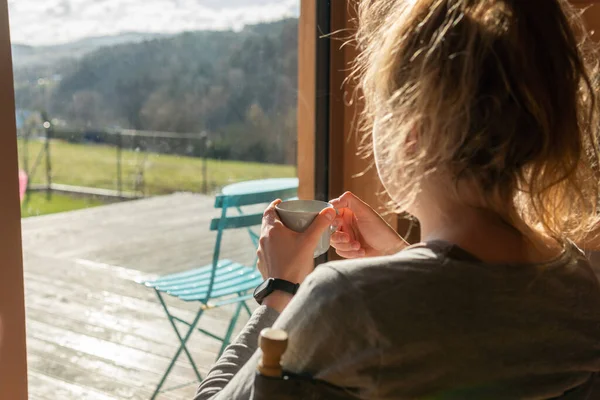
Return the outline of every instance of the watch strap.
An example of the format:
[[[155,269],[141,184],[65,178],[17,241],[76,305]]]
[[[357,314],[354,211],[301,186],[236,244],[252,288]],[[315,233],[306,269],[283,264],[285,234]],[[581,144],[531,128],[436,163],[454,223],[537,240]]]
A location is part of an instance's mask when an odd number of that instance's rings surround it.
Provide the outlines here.
[[[286,280],[275,278],[269,278],[259,285],[255,291],[253,296],[258,304],[262,304],[264,298],[265,298],[276,290],[283,291],[292,295],[295,295],[300,285],[296,283],[296,284]]]
[[[270,285],[272,289],[272,291],[279,290],[283,291],[290,294],[295,295],[300,285],[299,284],[295,284],[289,281],[281,279],[273,278],[272,284]]]

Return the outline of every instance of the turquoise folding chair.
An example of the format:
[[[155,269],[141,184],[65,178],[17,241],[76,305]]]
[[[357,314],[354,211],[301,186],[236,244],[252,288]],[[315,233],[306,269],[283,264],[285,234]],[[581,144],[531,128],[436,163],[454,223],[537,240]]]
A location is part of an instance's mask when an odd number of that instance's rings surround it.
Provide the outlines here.
[[[246,228],[255,247],[258,246],[259,235],[250,228],[261,225],[263,213],[244,214],[241,207],[245,206],[268,203],[277,198],[288,199],[297,195],[297,188],[281,189],[235,195],[218,195],[214,206],[221,209],[221,216],[212,220],[210,224],[210,231],[217,231],[212,263],[202,267],[183,272],[166,275],[152,281],[142,282],[147,286],[154,289],[178,338],[180,345],[158,385],[151,399],[157,396],[180,355],[183,351],[190,362],[198,380],[202,379],[187,345],[194,329],[222,343],[217,358],[221,355],[225,348],[230,342],[233,331],[243,308],[250,315],[251,311],[245,301],[252,298],[251,291],[262,282],[261,274],[256,270],[256,258],[252,266],[246,266],[230,260],[220,258],[221,243],[224,232],[230,229]],[[206,310],[238,303],[230,322],[226,334],[222,337],[197,327],[201,317]],[[196,315],[191,323],[173,315],[169,310],[164,299],[166,294],[187,302],[199,302],[200,306]],[[177,328],[176,320],[189,328],[184,334]],[[226,215],[231,208],[237,210],[237,215]]]

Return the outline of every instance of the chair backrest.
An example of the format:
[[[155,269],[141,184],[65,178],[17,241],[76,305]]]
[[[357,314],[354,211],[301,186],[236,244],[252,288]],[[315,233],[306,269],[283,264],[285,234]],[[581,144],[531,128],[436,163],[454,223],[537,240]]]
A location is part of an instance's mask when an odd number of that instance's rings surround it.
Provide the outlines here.
[[[216,197],[215,202],[215,208],[221,209],[221,216],[217,218],[213,218],[210,223],[210,230],[217,232],[215,247],[213,253],[212,268],[209,286],[207,293],[207,300],[211,298],[216,272],[220,257],[221,244],[224,231],[232,229],[247,228],[250,239],[256,247],[260,236],[250,228],[260,226],[262,222],[263,212],[257,213],[245,214],[240,207],[256,205],[266,204],[271,202],[278,198],[285,199],[289,199],[297,196],[297,187],[290,188],[262,191],[257,191],[253,193],[239,194],[221,194]],[[227,215],[231,209],[237,210],[237,215]]]
[[[287,347],[288,337],[286,332],[278,329],[266,328],[259,334],[259,346],[263,352],[257,366],[258,374],[255,375],[253,388],[250,400],[264,400],[276,398],[282,400],[310,399],[315,400],[349,400],[358,398],[352,392],[332,385],[326,382],[314,379],[308,376],[298,375],[283,371],[281,364],[282,357]]]
[[[215,202],[215,208],[222,209],[221,217],[212,219],[210,225],[210,231],[220,231],[229,229],[248,228],[261,224],[262,220],[262,213],[244,214],[241,209],[242,206],[256,205],[269,203],[278,198],[285,199],[294,198],[297,194],[297,188],[288,188],[284,189],[236,195],[227,195],[221,194],[216,197]],[[230,208],[235,208],[239,215],[235,216],[228,216],[226,211]]]
[[[247,205],[269,203],[278,198],[287,199],[297,196],[297,188],[285,188],[287,189],[273,190],[269,191],[236,195],[229,195],[221,194],[216,197],[215,204],[215,208],[239,207]]]
[[[234,216],[229,216],[218,218],[211,219],[210,230],[213,231],[226,230],[230,229],[249,228],[255,226],[260,225],[262,221],[263,213],[256,213],[252,214],[245,214]]]

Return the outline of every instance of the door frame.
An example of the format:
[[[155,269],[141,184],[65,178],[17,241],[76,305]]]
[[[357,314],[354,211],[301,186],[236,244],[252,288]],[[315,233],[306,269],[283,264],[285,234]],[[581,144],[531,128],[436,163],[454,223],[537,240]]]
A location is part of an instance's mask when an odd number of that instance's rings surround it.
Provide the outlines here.
[[[2,188],[0,199],[0,269],[0,391],[3,398],[21,400],[27,400],[27,371],[25,311],[20,209],[18,170],[18,158],[14,90],[7,0],[0,1],[0,88],[0,120],[2,124],[0,131],[0,184]]]

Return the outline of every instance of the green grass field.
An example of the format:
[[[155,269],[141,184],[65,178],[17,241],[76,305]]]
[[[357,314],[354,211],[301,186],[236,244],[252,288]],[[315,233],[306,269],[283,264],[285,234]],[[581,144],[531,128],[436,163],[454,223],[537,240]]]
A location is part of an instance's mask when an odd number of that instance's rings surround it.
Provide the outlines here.
[[[144,195],[164,194],[179,191],[202,192],[202,160],[198,158],[123,150],[122,155],[123,191],[135,191],[135,182],[139,166],[146,155],[144,174]],[[117,162],[116,149],[110,146],[73,144],[54,140],[50,145],[53,183],[117,190]],[[231,161],[208,160],[208,189],[213,192],[226,185],[233,182],[255,179],[296,176],[296,167],[288,166]],[[30,170],[43,145],[42,141],[28,141],[29,166]],[[43,159],[34,175],[29,178],[35,183],[45,183],[45,159]],[[21,140],[19,144],[20,161],[22,162],[25,149],[25,142]]]
[[[68,211],[92,207],[101,205],[105,203],[95,199],[85,198],[76,198],[69,196],[56,194],[52,194],[51,199],[48,200],[45,192],[32,192],[29,197],[29,202],[24,201],[21,208],[21,214],[23,218]]]

